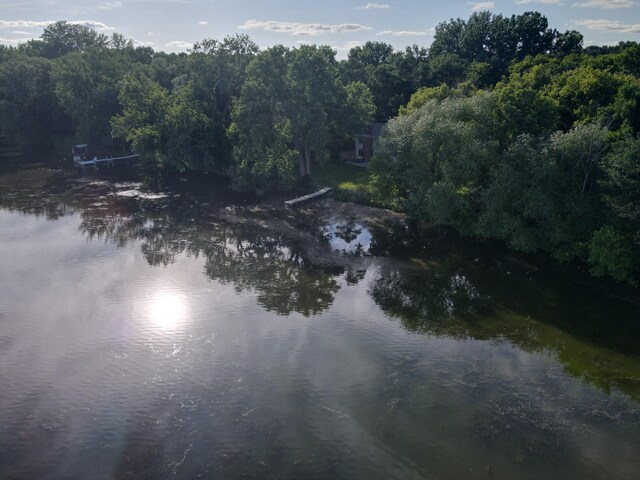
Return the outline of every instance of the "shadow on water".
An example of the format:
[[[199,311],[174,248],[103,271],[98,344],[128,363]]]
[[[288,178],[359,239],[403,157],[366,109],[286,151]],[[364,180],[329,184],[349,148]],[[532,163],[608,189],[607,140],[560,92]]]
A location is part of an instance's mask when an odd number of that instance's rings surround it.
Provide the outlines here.
[[[404,224],[390,230],[375,226],[367,226],[353,218],[345,220],[330,218],[323,222],[305,222],[303,214],[284,219],[281,210],[266,210],[255,216],[224,203],[224,190],[201,196],[174,190],[159,194],[144,192],[139,183],[107,181],[95,178],[71,180],[50,172],[35,170],[26,175],[5,176],[0,189],[0,203],[4,208],[54,219],[77,213],[81,219],[79,229],[88,239],[109,242],[120,247],[136,242],[149,265],[159,266],[171,264],[181,255],[204,258],[204,274],[210,279],[233,285],[237,292],[253,292],[262,308],[284,316],[294,312],[307,316],[319,314],[331,306],[343,280],[346,289],[363,281],[368,267],[376,272],[367,292],[389,317],[397,318],[410,331],[444,337],[509,342],[526,351],[547,353],[556,357],[568,373],[607,392],[616,389],[640,401],[640,312],[637,305],[604,296],[588,283],[575,281],[548,265],[539,264],[529,258],[461,240],[444,231],[418,237]],[[319,267],[309,257],[327,255],[337,249],[341,258],[333,268]],[[367,257],[367,262],[353,263],[354,257]]]
[[[552,269],[541,269],[520,256],[492,251],[482,246],[465,244],[457,239],[457,246],[434,243],[430,249],[407,261],[388,264],[381,268],[369,287],[369,293],[387,315],[399,319],[404,327],[412,331],[439,336],[508,342],[530,352],[547,352],[557,357],[567,372],[608,392],[617,389],[640,401],[640,310],[637,305],[601,295],[591,285],[574,282]]]
[[[400,320],[403,327],[414,332],[445,337],[508,342],[530,352],[547,352],[557,357],[567,372],[596,386],[608,393],[617,389],[640,401],[640,307],[633,299],[637,292],[626,291],[628,299],[624,301],[601,293],[608,286],[576,272],[569,275],[543,260],[464,240],[448,230],[431,230],[418,234],[406,225],[400,225],[391,231],[373,227],[367,228],[352,218],[345,221],[333,221],[324,231],[332,248],[351,255],[368,255],[376,257],[392,257],[393,261],[382,262],[369,288],[369,293],[386,314]]]

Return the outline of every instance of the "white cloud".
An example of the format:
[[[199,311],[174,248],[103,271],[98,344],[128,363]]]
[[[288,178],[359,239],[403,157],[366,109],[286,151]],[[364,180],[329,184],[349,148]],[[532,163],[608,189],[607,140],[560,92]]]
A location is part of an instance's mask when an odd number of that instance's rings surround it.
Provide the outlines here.
[[[390,9],[391,7],[390,5],[386,4],[372,3],[368,3],[367,5],[361,6],[356,7],[357,10],[363,10],[382,9]]]
[[[41,21],[19,20],[14,20],[10,21],[4,20],[0,20],[0,29],[9,28],[43,28],[54,22],[53,20],[47,21]]]
[[[349,53],[353,48],[357,47],[361,47],[365,43],[358,41],[350,41],[345,43],[341,46],[332,46],[332,47],[336,53],[336,58],[340,60],[347,59]]]
[[[11,45],[17,45],[17,44],[26,42],[34,39],[33,37],[29,37],[13,39],[4,38],[0,37],[0,44]]]
[[[425,36],[433,32],[423,31],[399,31],[385,30],[387,31],[382,31],[376,34],[378,36]]]
[[[364,42],[358,41],[349,41],[341,45],[330,44],[329,46],[336,52],[336,58],[340,60],[348,58],[348,54],[352,48],[364,46]],[[300,45],[306,45],[313,44],[313,42],[305,40],[298,40],[296,43]]]
[[[350,41],[345,43],[342,47],[335,47],[339,50],[344,51],[349,51],[353,48],[358,47],[364,45],[364,43],[360,41]]]
[[[517,0],[515,4],[530,4],[534,3],[547,4],[561,4],[562,0]]]
[[[584,42],[585,46],[615,46],[619,44],[619,42],[611,41],[613,42],[601,42],[593,40],[589,40]]]
[[[114,27],[107,26],[107,25],[101,22],[96,21],[92,20],[81,20],[77,21],[71,21],[67,23],[73,24],[82,25],[88,28],[101,31],[104,30],[114,30]]]
[[[250,30],[257,29],[281,33],[287,33],[297,36],[313,36],[330,33],[345,33],[366,30],[371,30],[371,28],[358,24],[330,24],[308,23],[300,23],[281,21],[270,21],[248,20],[237,28],[244,30]]]
[[[186,49],[191,48],[193,47],[193,43],[184,41],[170,41],[172,42],[168,42],[165,46],[167,47],[179,49]]]
[[[365,42],[359,41],[349,41],[340,46],[333,45],[335,44],[328,45],[333,49],[338,52],[349,52],[353,48],[363,46]],[[304,40],[299,40],[295,42],[299,45],[315,45],[314,41]]]
[[[112,2],[107,2],[101,5],[98,5],[96,8],[100,10],[111,10],[113,9],[122,7],[123,5],[122,1],[110,1]]]
[[[44,28],[53,23],[56,22],[52,20],[46,21],[15,20],[11,21],[4,20],[0,20],[0,29],[11,28]],[[81,25],[96,30],[113,30],[115,29],[101,22],[93,20],[79,20],[77,21],[70,21],[69,24],[74,24]]]
[[[581,20],[575,21],[575,25],[584,26],[589,30],[606,32],[625,33],[631,33],[633,34],[640,33],[640,24],[624,24],[616,20],[611,20],[596,19],[592,20]]]
[[[197,24],[203,26],[209,25],[208,24],[208,22],[206,21],[201,21]]]
[[[495,7],[495,3],[492,1],[489,1],[485,2],[473,3],[469,2],[469,5],[472,5],[472,10],[474,11],[490,9]]]
[[[588,0],[588,1],[579,3],[575,3],[572,5],[576,7],[587,8],[592,7],[590,8],[612,9],[629,8],[635,5],[635,2],[631,0]]]
[[[133,42],[136,47],[153,47],[155,43],[151,42],[147,42],[136,40],[134,38]]]

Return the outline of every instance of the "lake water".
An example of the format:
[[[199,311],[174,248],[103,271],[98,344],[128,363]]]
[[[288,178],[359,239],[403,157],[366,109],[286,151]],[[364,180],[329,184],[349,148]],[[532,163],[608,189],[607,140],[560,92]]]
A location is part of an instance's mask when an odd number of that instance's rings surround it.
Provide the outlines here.
[[[144,194],[139,184],[92,179],[63,179],[58,172],[36,171],[0,176],[0,479],[274,478],[579,479],[638,479],[640,469],[640,314],[637,305],[606,296],[606,288],[589,286],[580,274],[566,275],[553,267],[451,238],[417,240],[401,227],[389,232],[352,217],[234,206],[179,194]],[[314,258],[326,258],[333,262],[318,267]]]

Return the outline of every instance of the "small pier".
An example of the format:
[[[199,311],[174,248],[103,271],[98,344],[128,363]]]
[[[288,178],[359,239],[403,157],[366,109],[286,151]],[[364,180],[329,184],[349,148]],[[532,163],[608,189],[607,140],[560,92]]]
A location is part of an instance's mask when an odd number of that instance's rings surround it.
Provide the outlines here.
[[[284,203],[286,208],[292,208],[301,205],[306,201],[310,201],[323,196],[327,193],[333,189],[329,187],[325,187],[318,191],[301,197],[290,200],[286,200]]]
[[[89,160],[81,159],[80,157],[74,158],[74,162],[77,166],[82,167],[94,166],[95,167],[101,164],[106,164],[109,166],[113,166],[117,162],[138,160],[139,154],[134,154],[130,155],[115,157],[109,157],[99,158],[95,157]]]

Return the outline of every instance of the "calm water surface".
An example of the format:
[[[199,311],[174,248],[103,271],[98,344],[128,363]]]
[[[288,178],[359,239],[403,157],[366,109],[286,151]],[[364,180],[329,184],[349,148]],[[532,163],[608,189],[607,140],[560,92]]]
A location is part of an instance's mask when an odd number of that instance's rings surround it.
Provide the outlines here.
[[[302,235],[282,227],[300,220],[277,211],[259,213],[175,194],[144,194],[139,184],[86,179],[62,181],[49,171],[0,176],[0,479],[57,478],[216,478],[637,479],[640,469],[640,313],[634,304],[609,298],[581,281],[510,256],[451,240],[416,243],[403,231],[384,233],[350,218],[317,219]],[[343,266],[313,267],[308,247],[342,259]]]

